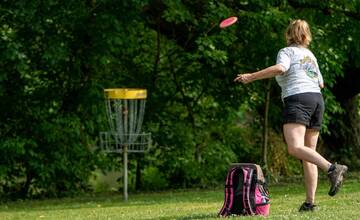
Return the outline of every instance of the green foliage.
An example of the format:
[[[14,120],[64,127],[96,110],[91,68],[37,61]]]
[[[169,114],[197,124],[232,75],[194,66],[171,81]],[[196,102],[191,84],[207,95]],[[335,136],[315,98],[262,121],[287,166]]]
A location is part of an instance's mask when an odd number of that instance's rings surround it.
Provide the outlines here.
[[[164,176],[158,169],[158,168],[151,166],[149,166],[145,168],[143,172],[143,189],[148,190],[158,190],[168,188],[168,182]]]
[[[2,15],[1,38],[1,58],[0,65],[3,70],[0,77],[1,113],[1,143],[0,148],[4,159],[0,165],[2,173],[1,191],[8,196],[17,197],[29,197],[45,195],[50,196],[59,196],[87,188],[87,179],[97,160],[95,155],[89,150],[94,143],[90,135],[94,135],[95,130],[93,125],[99,121],[104,121],[104,117],[94,116],[100,111],[92,108],[91,103],[97,103],[96,93],[89,91],[89,74],[86,70],[86,63],[77,47],[81,48],[84,43],[80,46],[77,41],[83,40],[78,38],[79,26],[87,15],[85,5],[79,4],[75,7],[71,3],[63,4],[53,1],[43,4],[39,1],[18,1],[1,4]]]
[[[81,135],[83,129],[78,118],[74,117],[55,118],[48,121],[41,122],[34,130],[34,138],[10,138],[1,143],[1,150],[6,159],[2,161],[0,168],[4,176],[2,184],[3,191],[10,196],[16,197],[19,189],[22,194],[17,196],[60,196],[71,193],[75,193],[80,189],[87,189],[87,179],[92,169],[93,171],[95,164],[95,159],[88,145],[89,141],[87,135]],[[25,183],[19,180],[25,179]]]
[[[262,163],[262,151],[264,111],[267,84],[259,81],[247,86],[234,84],[233,79],[237,73],[252,71],[274,64],[277,51],[285,45],[283,32],[290,19],[303,18],[310,23],[313,35],[312,50],[318,59],[327,86],[324,92],[327,109],[325,116],[325,133],[330,134],[334,115],[345,112],[333,90],[338,80],[346,76],[346,69],[350,65],[358,69],[360,47],[356,40],[360,30],[358,18],[359,6],[358,2],[338,1],[286,1],[274,0],[224,1],[220,0],[202,1],[144,1],[136,0],[122,1],[102,0],[77,2],[69,1],[3,1],[0,5],[0,118],[0,151],[3,158],[0,162],[0,193],[20,197],[45,195],[50,196],[59,196],[79,190],[88,190],[87,182],[94,169],[122,169],[117,156],[101,154],[95,149],[98,144],[98,132],[108,130],[103,98],[103,89],[118,87],[140,87],[149,90],[143,130],[152,132],[153,145],[141,164],[143,188],[152,190],[175,187],[197,186],[201,187],[212,186],[223,182],[224,175],[230,162],[251,162]],[[281,175],[298,174],[300,169],[298,163],[287,158],[281,143],[281,102],[279,88],[271,81],[270,128],[270,153],[274,157],[278,151],[282,158],[272,157],[271,172]],[[239,16],[238,24],[220,30],[218,22],[229,16]],[[135,180],[134,163],[130,162],[130,180]],[[350,154],[350,148],[345,148],[341,151]]]

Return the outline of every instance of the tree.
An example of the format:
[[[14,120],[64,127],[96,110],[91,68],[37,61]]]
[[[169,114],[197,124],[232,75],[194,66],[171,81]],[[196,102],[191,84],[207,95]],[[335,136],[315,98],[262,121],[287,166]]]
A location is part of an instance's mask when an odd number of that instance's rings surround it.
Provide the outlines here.
[[[59,196],[72,191],[88,189],[87,180],[95,168],[118,169],[117,157],[106,156],[97,151],[98,132],[108,130],[102,89],[116,87],[141,87],[149,90],[143,129],[152,132],[154,145],[145,157],[136,157],[136,163],[130,163],[130,172],[136,164],[136,174],[130,173],[130,178],[136,179],[140,188],[141,176],[146,184],[155,181],[160,187],[209,186],[222,182],[229,163],[239,161],[262,163],[266,151],[270,170],[279,174],[288,174],[300,172],[298,162],[289,158],[283,149],[281,133],[281,106],[280,91],[273,80],[256,82],[248,86],[237,85],[232,80],[237,73],[256,70],[273,64],[278,50],[285,45],[283,32],[291,18],[304,18],[311,24],[314,41],[311,47],[318,59],[327,86],[324,92],[327,107],[323,141],[331,147],[325,152],[335,158],[354,162],[352,167],[359,163],[352,152],[359,151],[359,86],[359,55],[360,47],[356,40],[359,35],[359,3],[344,1],[276,1],[228,1],[218,0],[202,1],[174,0],[129,1],[91,0],[82,2],[38,1],[13,0],[0,3],[0,68],[0,118],[0,149],[2,157],[0,161],[0,193],[17,194],[22,197],[38,195]],[[234,15],[239,16],[239,23],[223,30],[218,29],[219,20]]]
[[[91,12],[94,6],[90,3],[61,3],[57,1],[3,1],[1,5],[1,57],[0,64],[2,71],[0,77],[1,121],[0,129],[1,135],[0,146],[2,158],[0,166],[1,174],[1,191],[13,198],[44,195],[57,196],[88,188],[88,178],[95,166],[97,160],[92,151],[93,140],[92,136],[97,133],[93,126],[99,121],[103,121],[102,111],[91,107],[99,103],[99,88],[90,88],[96,77],[93,65],[96,52],[92,47],[96,35],[91,32],[97,30],[91,26],[94,18]]]

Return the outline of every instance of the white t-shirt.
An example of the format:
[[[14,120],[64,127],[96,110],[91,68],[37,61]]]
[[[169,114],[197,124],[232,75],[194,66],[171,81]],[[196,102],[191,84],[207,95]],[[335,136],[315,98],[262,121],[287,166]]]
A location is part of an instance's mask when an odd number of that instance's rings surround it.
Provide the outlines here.
[[[276,80],[282,90],[282,99],[288,96],[308,92],[321,93],[320,84],[323,84],[323,78],[319,69],[316,57],[313,54],[309,49],[302,47],[290,46],[282,49],[278,52],[277,59],[277,64],[281,64],[285,69],[284,73],[276,76]]]

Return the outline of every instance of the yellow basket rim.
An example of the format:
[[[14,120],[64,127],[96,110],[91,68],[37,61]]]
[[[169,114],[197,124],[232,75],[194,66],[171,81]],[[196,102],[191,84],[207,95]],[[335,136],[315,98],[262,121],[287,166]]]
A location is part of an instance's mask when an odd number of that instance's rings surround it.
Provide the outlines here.
[[[104,89],[105,97],[107,99],[146,99],[147,95],[147,91],[146,89],[136,88],[110,88],[108,89]]]

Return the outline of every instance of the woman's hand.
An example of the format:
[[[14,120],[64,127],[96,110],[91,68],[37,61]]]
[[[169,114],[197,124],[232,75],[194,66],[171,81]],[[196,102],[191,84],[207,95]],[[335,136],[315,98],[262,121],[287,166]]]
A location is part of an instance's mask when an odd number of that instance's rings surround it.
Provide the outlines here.
[[[235,77],[234,82],[240,82],[246,84],[251,82],[255,80],[253,74],[249,73],[245,73],[243,74],[238,74],[236,78]]]

